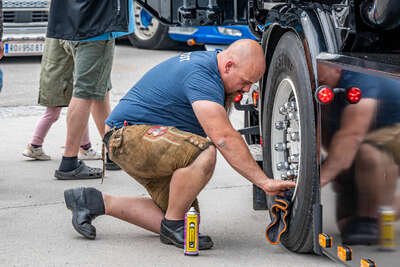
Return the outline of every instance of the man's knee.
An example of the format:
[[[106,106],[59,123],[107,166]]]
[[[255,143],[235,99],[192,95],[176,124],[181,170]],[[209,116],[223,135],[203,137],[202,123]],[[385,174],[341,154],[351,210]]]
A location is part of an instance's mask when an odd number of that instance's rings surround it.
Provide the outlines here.
[[[375,168],[373,167],[379,166],[382,155],[382,153],[380,150],[369,144],[368,144],[363,143],[360,147],[356,157],[356,160],[358,164],[362,164],[364,166],[368,166],[371,168]]]
[[[202,170],[205,175],[210,176],[214,171],[216,163],[216,158],[217,152],[215,146],[212,145],[210,146],[200,154],[204,158],[202,166]]]

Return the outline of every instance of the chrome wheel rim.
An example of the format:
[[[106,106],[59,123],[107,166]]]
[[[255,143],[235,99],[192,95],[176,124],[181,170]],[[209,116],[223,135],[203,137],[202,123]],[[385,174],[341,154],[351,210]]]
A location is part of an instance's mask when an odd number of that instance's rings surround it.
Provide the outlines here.
[[[137,38],[144,41],[149,40],[154,37],[155,34],[159,26],[159,21],[151,16],[145,9],[135,2],[134,3],[134,10],[135,24],[134,33]]]
[[[284,180],[295,181],[296,185],[292,199],[293,200],[295,198],[300,177],[301,169],[301,123],[299,113],[298,98],[293,81],[288,76],[279,83],[275,96],[272,113],[271,138],[271,161],[273,177],[278,180]]]

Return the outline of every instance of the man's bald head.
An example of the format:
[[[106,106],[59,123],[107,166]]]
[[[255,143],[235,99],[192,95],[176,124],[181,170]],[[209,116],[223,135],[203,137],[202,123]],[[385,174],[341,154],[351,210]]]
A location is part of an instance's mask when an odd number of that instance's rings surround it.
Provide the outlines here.
[[[247,39],[242,39],[233,43],[225,50],[218,54],[218,67],[227,93],[233,93],[241,90],[248,91],[249,85],[258,81],[263,75],[266,66],[264,53],[262,48],[257,41]]]
[[[229,46],[226,50],[227,54],[236,60],[236,64],[240,67],[252,67],[252,70],[260,73],[264,73],[265,69],[265,61],[264,52],[262,48],[259,43],[253,40],[249,39],[242,39],[235,42]]]

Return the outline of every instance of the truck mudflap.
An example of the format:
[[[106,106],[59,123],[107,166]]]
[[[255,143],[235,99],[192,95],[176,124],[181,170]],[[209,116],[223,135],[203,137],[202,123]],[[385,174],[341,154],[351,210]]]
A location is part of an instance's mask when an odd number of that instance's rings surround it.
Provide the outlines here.
[[[321,194],[321,203],[324,208],[322,228],[318,236],[318,244],[325,255],[347,266],[397,266],[400,253],[398,245],[400,234],[400,222],[395,220],[400,207],[400,188],[398,184],[399,171],[400,113],[400,63],[398,55],[355,54],[341,55],[322,53],[317,57],[318,73],[318,85],[333,88],[334,96],[332,103],[318,105],[320,119],[320,173],[322,185]],[[358,103],[352,104],[346,101],[345,88],[356,87],[361,90],[362,96]],[[329,183],[323,181],[334,172]]]

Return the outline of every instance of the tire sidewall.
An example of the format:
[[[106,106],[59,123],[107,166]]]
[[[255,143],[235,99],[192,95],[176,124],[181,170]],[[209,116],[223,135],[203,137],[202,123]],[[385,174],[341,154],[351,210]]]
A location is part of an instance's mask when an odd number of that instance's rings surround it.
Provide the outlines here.
[[[303,47],[298,37],[293,32],[287,32],[281,38],[274,52],[269,68],[264,90],[264,95],[262,121],[262,130],[264,143],[263,152],[264,163],[263,166],[264,170],[269,177],[273,177],[272,166],[272,153],[277,153],[271,150],[271,132],[274,121],[272,117],[273,105],[279,83],[285,78],[289,77],[293,83],[296,91],[301,124],[300,172],[297,187],[296,196],[292,204],[291,215],[288,229],[282,237],[282,242],[288,249],[298,252],[310,252],[310,245],[312,248],[312,208],[315,201],[317,192],[313,180],[317,173],[315,119],[310,81]],[[270,206],[274,199],[273,197],[268,197],[268,205]]]
[[[168,33],[168,27],[163,25],[160,22],[153,36],[150,38],[146,40],[140,38],[135,34],[136,30],[135,28],[135,32],[128,36],[129,40],[132,44],[133,45],[139,48],[146,49],[156,49],[160,48],[160,45],[165,38],[169,38]]]
[[[159,22],[155,31],[153,35],[148,39],[143,39],[137,36],[137,30],[138,32],[137,25],[136,16],[134,16],[135,22],[135,30],[132,34],[128,35],[128,39],[133,46],[143,49],[165,49],[173,47],[176,43],[169,37],[169,27]],[[136,10],[138,3],[137,5],[134,1],[133,5]],[[155,18],[152,19],[155,20]]]

